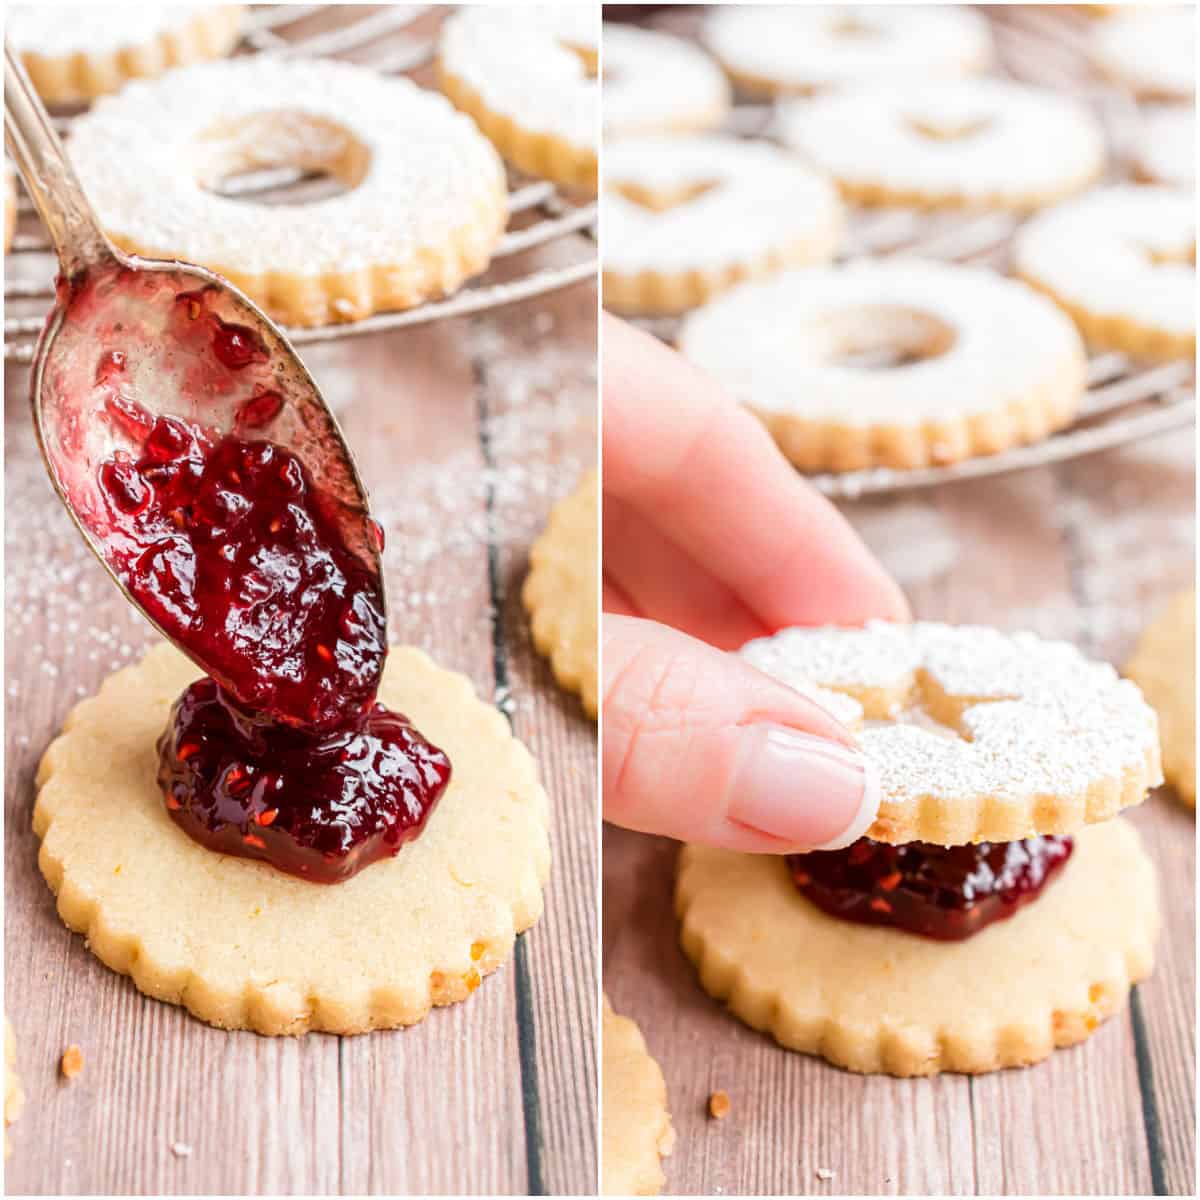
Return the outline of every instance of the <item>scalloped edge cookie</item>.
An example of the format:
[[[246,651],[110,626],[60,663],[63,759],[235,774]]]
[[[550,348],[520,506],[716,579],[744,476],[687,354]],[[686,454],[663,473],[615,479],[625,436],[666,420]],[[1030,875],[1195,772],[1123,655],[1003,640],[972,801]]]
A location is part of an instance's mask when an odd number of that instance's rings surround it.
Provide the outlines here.
[[[366,67],[328,59],[281,58],[265,55],[183,68],[160,80],[133,83],[119,95],[102,99],[73,125],[70,157],[109,237],[121,250],[151,258],[196,262],[222,275],[282,324],[309,327],[357,321],[379,312],[401,311],[450,294],[487,268],[505,230],[509,208],[504,167],[491,144],[445,97],[399,77],[384,76]],[[284,164],[325,172],[342,180],[347,190],[316,203],[284,206],[237,202],[210,191],[220,180],[243,169]]]
[[[892,844],[920,841],[945,846],[983,841],[1004,842],[1045,834],[1068,834],[1114,817],[1122,809],[1139,804],[1162,777],[1156,716],[1133,683],[1121,679],[1109,664],[1088,659],[1072,645],[1027,633],[1007,634],[985,627],[872,621],[862,628],[793,628],[749,642],[738,653],[754,667],[809,696],[852,731],[880,771],[882,797],[877,817],[864,836]]]
[[[83,102],[117,92],[132,79],[159,77],[171,68],[226,57],[239,42],[245,5],[213,5],[202,7],[177,27],[162,29],[148,40],[101,50],[92,49],[65,55],[46,54],[29,48],[18,48],[22,62],[37,92],[47,105]]]
[[[558,686],[579,695],[586,713],[595,719],[598,711],[598,645],[599,565],[598,528],[599,480],[597,470],[589,471],[573,494],[556,503],[546,527],[530,549],[530,570],[522,589],[522,602],[530,617],[533,640],[538,652],[549,659]]]
[[[23,1110],[25,1099],[16,1070],[16,1045],[15,1036],[11,1023],[6,1016],[5,1021],[5,1100],[4,1105],[5,1143],[4,1154],[6,1159],[11,1153],[11,1147],[7,1135],[7,1128],[19,1118]]]
[[[668,1094],[662,1070],[649,1052],[640,1029],[632,1019],[615,1014],[606,994],[603,998],[602,1035],[602,1145],[601,1190],[604,1195],[658,1195],[666,1182],[661,1160],[673,1152],[675,1137],[668,1108]]]
[[[442,27],[436,63],[438,86],[456,108],[470,116],[503,158],[525,173],[595,194],[598,174],[599,80],[572,78],[561,52],[565,47],[594,73],[599,62],[599,12],[595,14],[594,29],[570,5],[468,5],[450,16]],[[495,54],[497,32],[510,56],[515,48],[506,40],[515,34],[522,35],[521,51],[526,57],[524,72],[521,62],[501,61],[505,54]],[[591,103],[593,90],[596,109],[590,130],[580,128],[580,103]],[[528,64],[558,54],[559,68],[536,73]],[[519,93],[504,81],[518,78],[524,83]]]
[[[774,1037],[783,1047],[816,1055],[856,1073],[914,1076],[947,1072],[980,1073],[1037,1063],[1057,1048],[1079,1043],[1124,1005],[1131,986],[1150,974],[1161,920],[1154,867],[1132,825],[1121,818],[1080,831],[1072,858],[1036,901],[960,942],[938,941],[883,927],[841,921],[812,906],[796,889],[783,859],[688,845],[681,850],[676,888],[682,950],[697,968],[701,986],[747,1024]]]
[[[467,677],[441,668],[416,648],[392,647],[379,693],[381,702],[405,714],[452,759],[452,780],[421,835],[394,857],[373,864],[342,884],[311,884],[252,860],[216,854],[188,838],[168,817],[156,784],[156,743],[174,699],[200,672],[179,652],[165,642],[150,650],[140,663],[117,672],[71,712],[40,763],[32,827],[42,841],[38,861],[66,925],[85,936],[91,952],[154,999],[182,1005],[210,1025],[274,1035],[297,1035],[313,1030],[344,1034],[416,1024],[434,1007],[462,1001],[512,953],[515,936],[539,920],[550,864],[549,803],[530,752],[513,737],[503,715],[477,697]]]
[[[984,269],[920,260],[868,261],[787,273],[736,289],[686,317],[675,340],[686,357],[711,373],[764,424],[790,462],[804,472],[841,472],[883,467],[902,471],[955,463],[1043,440],[1075,421],[1085,394],[1087,362],[1082,341],[1070,321],[1053,303],[1023,283]],[[899,349],[913,336],[914,318],[928,319],[952,341],[942,350],[936,335],[926,335],[932,355],[901,368],[845,368],[837,361],[838,339],[858,326],[869,345],[894,323]]]
[[[1145,628],[1124,673],[1138,685],[1158,715],[1164,774],[1179,801],[1194,809],[1196,801],[1196,715],[1195,711],[1196,591],[1192,589],[1174,597]]]

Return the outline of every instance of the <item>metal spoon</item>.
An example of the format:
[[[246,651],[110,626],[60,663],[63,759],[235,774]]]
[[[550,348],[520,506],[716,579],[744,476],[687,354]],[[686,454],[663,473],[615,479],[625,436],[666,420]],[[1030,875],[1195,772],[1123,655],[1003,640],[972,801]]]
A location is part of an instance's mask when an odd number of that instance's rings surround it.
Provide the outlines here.
[[[355,463],[337,423],[316,384],[281,330],[237,288],[204,267],[173,261],[150,260],[121,252],[106,237],[17,55],[5,44],[5,141],[56,249],[61,269],[56,302],[41,333],[31,368],[31,399],[36,436],[54,487],[86,540],[126,598],[171,640],[132,595],[105,557],[104,505],[97,468],[117,450],[131,448],[129,435],[112,416],[113,387],[98,385],[97,366],[115,351],[124,356],[124,381],[150,416],[171,415],[225,434],[236,427],[238,411],[255,388],[270,388],[284,399],[278,413],[255,427],[254,436],[286,447],[298,456],[337,516],[347,547],[360,558],[377,582],[380,605],[385,602],[379,537]],[[180,296],[185,309],[252,331],[267,354],[224,379],[200,372],[194,346],[181,336]]]

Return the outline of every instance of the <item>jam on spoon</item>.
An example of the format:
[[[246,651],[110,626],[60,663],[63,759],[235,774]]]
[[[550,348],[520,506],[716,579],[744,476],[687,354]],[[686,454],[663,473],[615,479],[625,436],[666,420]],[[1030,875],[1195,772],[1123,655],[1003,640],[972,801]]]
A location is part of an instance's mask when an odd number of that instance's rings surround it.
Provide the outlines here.
[[[209,671],[178,698],[159,744],[159,780],[171,818],[194,839],[219,852],[257,858],[305,880],[339,882],[417,837],[448,782],[451,767],[445,754],[424,740],[408,721],[375,702],[387,648],[384,608],[379,578],[346,543],[334,508],[295,453],[261,437],[285,408],[285,396],[258,380],[233,410],[233,430],[227,434],[172,415],[153,415],[140,404],[122,351],[102,355],[95,372],[95,396],[118,444],[97,467],[104,558],[146,614]],[[220,386],[268,357],[255,332],[209,313],[202,294],[181,293],[172,320],[179,346],[197,360],[188,373],[200,391]]]
[[[789,855],[787,863],[797,888],[808,900],[835,917],[860,923],[886,925],[937,940],[963,940],[993,922],[1009,917],[1036,897],[1070,857],[1074,846],[1071,837],[1047,835],[1005,843],[984,842],[948,847],[919,843],[892,845],[864,838],[842,850]]]

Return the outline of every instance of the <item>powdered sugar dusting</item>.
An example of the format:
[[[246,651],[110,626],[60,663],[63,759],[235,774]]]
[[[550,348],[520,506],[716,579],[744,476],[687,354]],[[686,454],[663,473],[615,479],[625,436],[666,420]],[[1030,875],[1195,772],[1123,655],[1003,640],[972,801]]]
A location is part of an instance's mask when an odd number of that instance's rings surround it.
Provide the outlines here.
[[[1110,665],[1089,660],[1068,643],[1047,641],[1029,633],[1005,634],[979,626],[953,626],[924,622],[903,626],[874,621],[864,629],[792,629],[748,644],[741,653],[761,669],[804,691],[816,686],[842,691],[884,689],[898,697],[889,711],[865,712],[872,720],[860,730],[860,746],[879,765],[885,798],[895,806],[915,806],[928,795],[972,802],[985,795],[1016,802],[1043,795],[1080,795],[1099,781],[1143,764],[1157,741],[1157,721],[1135,685],[1120,679]],[[931,686],[966,703],[954,727],[927,728]]]

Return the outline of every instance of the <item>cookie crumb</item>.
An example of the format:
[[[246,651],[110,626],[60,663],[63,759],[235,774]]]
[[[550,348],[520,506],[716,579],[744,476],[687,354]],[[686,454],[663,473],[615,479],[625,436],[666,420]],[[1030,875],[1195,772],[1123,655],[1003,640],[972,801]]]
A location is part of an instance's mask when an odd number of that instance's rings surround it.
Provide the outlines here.
[[[710,1116],[719,1120],[724,1119],[731,1110],[731,1102],[727,1093],[721,1089],[712,1093],[709,1099],[708,1106]]]
[[[62,1074],[68,1080],[75,1079],[83,1070],[83,1055],[79,1046],[74,1044],[69,1046],[63,1054],[60,1065]]]
[[[170,1149],[176,1157],[185,1158],[192,1156],[193,1149],[191,1145],[180,1141],[172,1142]]]
[[[817,1178],[823,1182],[831,1181],[835,1175],[834,1171],[825,1167],[817,1167],[815,1173]]]

